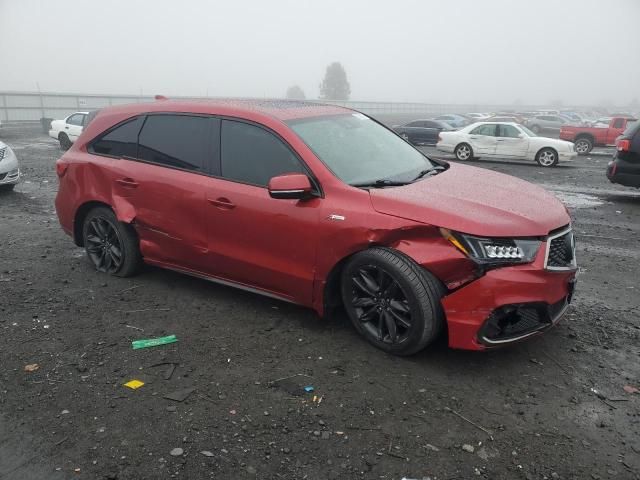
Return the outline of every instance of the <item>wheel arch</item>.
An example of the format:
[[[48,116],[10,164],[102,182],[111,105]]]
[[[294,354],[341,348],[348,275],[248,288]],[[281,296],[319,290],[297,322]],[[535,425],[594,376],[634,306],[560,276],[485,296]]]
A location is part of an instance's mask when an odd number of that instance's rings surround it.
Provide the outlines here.
[[[595,138],[593,134],[587,132],[584,132],[577,134],[574,140],[575,141],[579,140],[580,139],[586,139],[592,142],[592,145],[596,144],[595,143]]]
[[[83,226],[86,217],[91,210],[97,207],[104,207],[114,211],[110,204],[100,201],[93,200],[84,203],[76,210],[73,223],[73,239],[75,244],[80,247],[84,246],[83,237]]]

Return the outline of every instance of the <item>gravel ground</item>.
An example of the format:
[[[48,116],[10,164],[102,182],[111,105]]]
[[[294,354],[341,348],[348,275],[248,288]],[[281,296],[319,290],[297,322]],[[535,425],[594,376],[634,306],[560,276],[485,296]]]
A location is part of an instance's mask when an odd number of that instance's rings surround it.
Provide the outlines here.
[[[450,350],[441,342],[410,359],[387,356],[359,338],[342,314],[323,322],[309,310],[153,267],[132,279],[111,278],[91,270],[82,251],[59,228],[53,206],[57,183],[53,164],[61,154],[55,141],[36,131],[4,128],[0,137],[14,148],[23,165],[24,180],[13,193],[0,195],[0,471],[2,480],[215,478],[306,479],[349,478],[410,479],[640,479],[640,394],[626,392],[624,386],[640,387],[638,296],[640,269],[640,194],[608,183],[604,174],[607,157],[593,156],[548,170],[526,162],[476,161],[478,166],[515,175],[547,187],[567,204],[574,219],[581,270],[574,305],[558,328],[528,342],[486,354]],[[151,349],[131,350],[131,340],[175,334],[179,342]],[[166,394],[185,389],[196,389],[181,403],[164,398]],[[134,378],[146,383],[135,391],[122,386]],[[37,371],[25,372],[28,364],[39,364]],[[314,393],[302,392],[306,385],[314,385]]]

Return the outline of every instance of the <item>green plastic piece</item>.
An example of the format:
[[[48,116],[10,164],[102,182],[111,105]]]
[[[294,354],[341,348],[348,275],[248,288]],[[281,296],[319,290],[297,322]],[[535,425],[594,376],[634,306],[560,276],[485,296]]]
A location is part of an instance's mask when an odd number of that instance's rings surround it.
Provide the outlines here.
[[[132,346],[133,350],[138,349],[152,347],[173,343],[178,341],[175,335],[171,335],[169,336],[162,337],[151,339],[147,339],[137,340],[132,342]]]

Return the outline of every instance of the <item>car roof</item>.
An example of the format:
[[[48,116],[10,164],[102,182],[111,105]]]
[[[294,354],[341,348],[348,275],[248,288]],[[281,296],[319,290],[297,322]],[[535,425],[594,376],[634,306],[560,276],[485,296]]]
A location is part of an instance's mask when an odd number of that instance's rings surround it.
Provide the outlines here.
[[[173,100],[165,99],[152,102],[109,107],[102,110],[112,113],[128,113],[132,115],[150,112],[172,112],[244,116],[257,113],[283,121],[321,116],[354,113],[353,110],[339,106],[306,101],[274,99],[219,98],[221,99],[189,100]]]

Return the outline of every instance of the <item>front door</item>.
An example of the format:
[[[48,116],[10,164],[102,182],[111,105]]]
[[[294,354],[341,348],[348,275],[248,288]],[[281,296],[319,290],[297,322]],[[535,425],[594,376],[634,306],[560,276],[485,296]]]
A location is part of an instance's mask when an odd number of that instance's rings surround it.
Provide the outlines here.
[[[239,121],[223,120],[221,135],[221,179],[210,179],[206,193],[207,207],[205,219],[209,229],[208,242],[209,262],[222,278],[302,303],[310,303],[315,272],[318,224],[321,198],[306,200],[284,200],[271,198],[266,187],[270,178],[285,173],[309,173],[301,161],[285,143],[271,131],[256,125]]]

